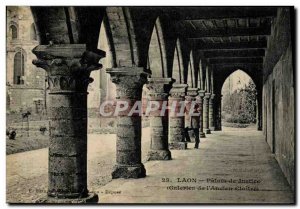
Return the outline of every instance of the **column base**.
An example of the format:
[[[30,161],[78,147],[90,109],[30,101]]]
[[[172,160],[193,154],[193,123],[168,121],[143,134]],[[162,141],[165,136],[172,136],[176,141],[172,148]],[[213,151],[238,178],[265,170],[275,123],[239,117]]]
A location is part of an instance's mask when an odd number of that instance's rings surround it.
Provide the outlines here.
[[[206,138],[206,136],[204,132],[200,132],[199,135],[200,138]]]
[[[147,161],[156,160],[170,160],[172,159],[171,154],[172,153],[168,150],[150,150],[148,153],[147,157]]]
[[[169,149],[180,150],[188,149],[187,148],[187,143],[185,142],[176,142],[172,143],[169,143]]]
[[[44,198],[42,198],[36,201],[36,203],[45,204],[94,204],[98,203],[99,199],[97,194],[95,193],[88,193],[88,196],[83,198],[62,198],[50,197],[48,196]]]
[[[211,134],[211,130],[209,129],[205,129],[205,133],[207,134]]]
[[[112,173],[112,179],[121,178],[141,178],[146,177],[146,171],[143,164],[141,163],[140,165],[136,165],[132,166],[128,165],[129,166],[123,165],[116,165]]]
[[[215,127],[210,127],[208,128],[212,131],[215,131]]]

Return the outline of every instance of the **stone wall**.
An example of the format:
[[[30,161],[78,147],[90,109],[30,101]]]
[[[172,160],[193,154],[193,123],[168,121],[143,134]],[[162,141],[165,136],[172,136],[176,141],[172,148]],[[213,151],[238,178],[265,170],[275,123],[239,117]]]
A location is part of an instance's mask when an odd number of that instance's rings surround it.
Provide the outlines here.
[[[37,58],[32,52],[32,49],[39,44],[37,36],[35,40],[32,36],[34,21],[29,7],[20,7],[8,6],[7,9],[7,29],[8,33],[7,40],[6,57],[7,55],[6,64],[6,68],[7,98],[7,110],[10,111],[17,112],[21,109],[30,109],[34,110],[36,105],[35,102],[37,100],[43,100],[42,103],[45,103],[45,93],[46,83],[45,85],[46,74],[44,70],[39,69],[32,64],[32,60]],[[22,76],[23,84],[14,84],[14,58],[16,53],[22,52],[24,59],[24,76]],[[16,26],[18,35],[17,38],[13,39],[10,33],[10,28],[12,25]]]
[[[278,9],[277,17],[274,21],[272,29],[272,33],[268,43],[268,48],[264,64],[263,104],[263,131],[267,141],[278,162],[292,189],[294,190],[295,176],[294,177],[295,167],[294,161],[295,155],[295,90],[293,60],[293,47],[290,29],[290,13],[289,8]],[[281,55],[277,53],[281,51]]]
[[[44,91],[43,89],[35,88],[31,88],[19,86],[13,86],[15,87],[11,87],[8,89],[9,101],[9,106],[6,108],[10,111],[16,112],[23,111],[23,112],[28,110],[33,112],[40,111],[36,109],[37,102],[39,99],[43,107],[39,107],[44,109],[45,103],[45,98]]]

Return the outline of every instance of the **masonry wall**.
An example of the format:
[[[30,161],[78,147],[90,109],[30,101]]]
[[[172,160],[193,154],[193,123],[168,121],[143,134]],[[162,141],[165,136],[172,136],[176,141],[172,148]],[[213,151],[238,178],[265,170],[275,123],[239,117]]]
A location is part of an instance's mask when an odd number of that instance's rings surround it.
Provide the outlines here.
[[[294,163],[295,155],[295,90],[293,60],[292,40],[290,31],[291,29],[290,12],[289,8],[278,9],[277,16],[273,23],[272,29],[272,33],[268,41],[268,48],[264,63],[263,105],[263,131],[267,142],[270,146],[271,150],[275,155],[275,157],[279,164],[291,187],[294,191],[295,175],[294,177],[295,167]]]
[[[31,12],[29,7],[22,7],[8,6],[7,9],[7,29],[8,33],[7,40],[6,56],[7,56],[6,66],[7,100],[7,110],[12,112],[16,112],[30,110],[34,112],[36,111],[36,101],[40,100],[42,104],[45,104],[46,97],[45,94],[45,89],[47,86],[45,82],[46,76],[46,72],[43,70],[38,68],[32,64],[32,60],[37,58],[32,52],[32,49],[39,44],[38,39],[33,39],[31,35],[32,31],[32,24],[34,24]],[[17,52],[21,52],[24,56],[24,69],[23,84],[13,84],[14,72],[14,57]],[[18,35],[16,39],[12,39],[11,34],[9,33],[11,24],[12,25],[16,26]]]

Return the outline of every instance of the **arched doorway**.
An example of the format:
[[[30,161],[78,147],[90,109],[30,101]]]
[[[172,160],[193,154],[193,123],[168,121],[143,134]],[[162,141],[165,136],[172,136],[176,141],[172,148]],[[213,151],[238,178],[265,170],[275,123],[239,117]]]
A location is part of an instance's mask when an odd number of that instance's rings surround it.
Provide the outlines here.
[[[227,77],[223,84],[221,91],[222,98],[221,107],[221,119],[223,127],[246,128],[254,127],[257,120],[257,88],[253,80],[248,74],[241,70],[236,70]]]

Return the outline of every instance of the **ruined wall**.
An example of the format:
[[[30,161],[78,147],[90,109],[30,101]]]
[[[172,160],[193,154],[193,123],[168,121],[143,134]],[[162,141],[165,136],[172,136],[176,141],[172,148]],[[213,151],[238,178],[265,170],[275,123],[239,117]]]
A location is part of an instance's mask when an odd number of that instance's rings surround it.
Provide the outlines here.
[[[277,18],[274,20],[272,28],[272,33],[268,41],[268,48],[264,64],[263,104],[263,131],[267,141],[278,162],[292,189],[294,189],[295,175],[294,177],[295,139],[295,99],[293,57],[293,45],[290,30],[291,30],[290,13],[289,8],[279,8],[277,14]]]

